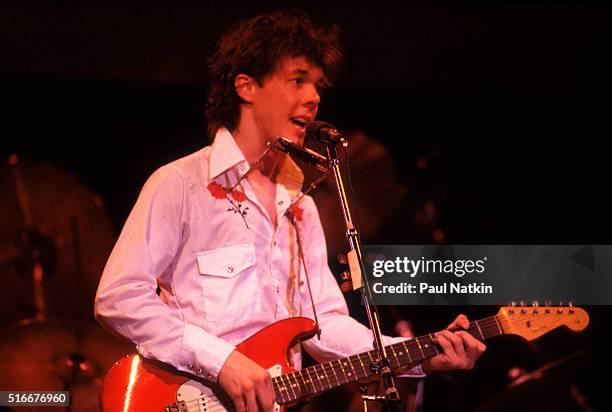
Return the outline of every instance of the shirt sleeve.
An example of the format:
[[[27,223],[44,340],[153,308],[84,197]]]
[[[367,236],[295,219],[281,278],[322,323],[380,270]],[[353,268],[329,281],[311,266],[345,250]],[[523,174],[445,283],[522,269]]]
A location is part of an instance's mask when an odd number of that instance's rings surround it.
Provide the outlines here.
[[[131,340],[141,355],[167,363],[182,371],[198,375],[215,382],[225,361],[236,347],[196,326],[184,321],[180,309],[170,308],[157,294],[157,279],[172,269],[175,257],[183,243],[183,234],[186,229],[187,200],[184,180],[180,171],[174,165],[167,165],[156,171],[145,184],[128,218],[106,265],[98,287],[94,308],[94,316],[105,327]]]
[[[307,197],[304,215],[304,223],[301,227],[301,236],[303,245],[307,252],[305,257],[309,272],[311,285],[321,332],[320,341],[316,336],[302,343],[305,350],[316,360],[320,362],[329,361],[374,349],[373,348],[373,336],[371,330],[353,318],[349,316],[348,307],[336,281],[327,264],[327,255],[325,239],[318,212],[311,198]],[[420,364],[413,368],[405,371],[399,376],[406,377],[425,377]],[[303,298],[303,313],[307,316],[313,316],[307,289]],[[408,340],[404,338],[383,336],[384,346]]]

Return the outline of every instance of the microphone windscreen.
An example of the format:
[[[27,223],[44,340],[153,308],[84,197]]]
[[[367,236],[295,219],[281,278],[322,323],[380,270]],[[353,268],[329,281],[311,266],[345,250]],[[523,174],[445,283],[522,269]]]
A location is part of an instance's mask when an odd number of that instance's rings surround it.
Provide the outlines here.
[[[320,134],[322,129],[330,129],[335,130],[336,128],[332,124],[322,121],[313,121],[307,125],[306,130],[306,139],[313,139],[317,141],[326,140],[326,138]]]

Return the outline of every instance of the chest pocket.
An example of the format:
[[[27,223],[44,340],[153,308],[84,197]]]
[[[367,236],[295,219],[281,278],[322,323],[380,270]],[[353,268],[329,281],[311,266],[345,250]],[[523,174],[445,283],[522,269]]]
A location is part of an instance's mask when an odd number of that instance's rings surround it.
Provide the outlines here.
[[[226,323],[239,322],[252,317],[257,310],[260,301],[257,278],[255,249],[253,244],[240,244],[196,253],[197,264],[200,275],[204,300],[205,319],[209,321]]]

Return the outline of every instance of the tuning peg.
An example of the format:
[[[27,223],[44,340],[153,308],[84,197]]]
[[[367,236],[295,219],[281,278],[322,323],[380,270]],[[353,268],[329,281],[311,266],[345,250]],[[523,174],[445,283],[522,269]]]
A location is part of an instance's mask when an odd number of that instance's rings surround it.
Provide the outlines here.
[[[510,314],[514,314],[514,309],[516,306],[516,302],[512,301],[510,304],[510,308],[509,312]]]
[[[546,301],[546,307],[545,312],[546,314],[550,314],[551,313],[550,309],[551,303],[550,301]]]
[[[557,311],[558,315],[559,314],[563,313],[563,309],[562,308],[563,304],[560,300]]]
[[[569,310],[569,314],[573,314],[575,312],[573,307],[573,303],[570,301],[568,304]]]
[[[538,313],[538,309],[539,303],[538,301],[534,301],[532,304],[533,309],[534,307],[533,313],[536,314]]]
[[[521,314],[525,314],[526,312],[525,306],[525,302],[524,301],[520,301],[521,310]]]

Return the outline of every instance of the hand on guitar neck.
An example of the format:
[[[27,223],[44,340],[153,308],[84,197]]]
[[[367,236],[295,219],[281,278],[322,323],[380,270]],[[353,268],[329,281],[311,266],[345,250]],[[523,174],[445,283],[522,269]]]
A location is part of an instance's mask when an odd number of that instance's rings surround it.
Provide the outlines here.
[[[459,369],[472,369],[476,361],[486,349],[486,345],[478,340],[468,332],[461,330],[452,332],[452,329],[462,328],[467,330],[471,324],[465,315],[459,315],[448,327],[447,329],[434,334],[435,338],[432,341],[442,348],[443,352],[438,355],[423,362],[422,367],[424,372]]]

